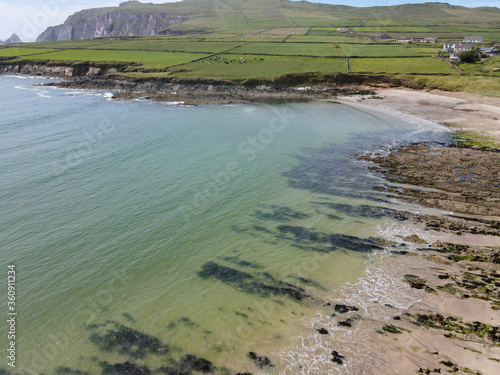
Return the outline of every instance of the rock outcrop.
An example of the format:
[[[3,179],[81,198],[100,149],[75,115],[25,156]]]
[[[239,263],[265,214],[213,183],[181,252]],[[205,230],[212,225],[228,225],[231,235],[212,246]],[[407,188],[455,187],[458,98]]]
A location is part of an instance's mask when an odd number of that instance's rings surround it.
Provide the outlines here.
[[[99,37],[114,37],[127,36],[150,35],[165,35],[174,34],[168,30],[169,26],[181,23],[187,20],[187,15],[160,13],[146,13],[123,10],[118,9],[100,13],[97,9],[85,10],[78,12],[71,16],[61,25],[47,28],[37,39],[37,42],[48,42],[66,40],[74,40],[93,39]]]
[[[0,41],[0,44],[7,44],[22,43],[22,41],[18,35],[14,33],[13,33],[10,38],[9,38],[5,41]]]

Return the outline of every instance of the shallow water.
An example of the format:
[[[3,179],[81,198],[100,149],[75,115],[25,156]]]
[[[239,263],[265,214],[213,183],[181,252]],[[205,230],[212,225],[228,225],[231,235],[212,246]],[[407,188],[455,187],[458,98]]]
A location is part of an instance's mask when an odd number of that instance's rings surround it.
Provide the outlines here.
[[[450,137],[444,129],[405,117],[361,111],[333,103],[210,105],[196,107],[140,101],[113,102],[108,92],[64,90],[31,86],[47,80],[0,76],[0,235],[2,268],[15,263],[18,271],[18,372],[49,373],[59,366],[100,374],[102,363],[134,362],[156,369],[189,353],[236,371],[258,371],[246,353],[276,353],[294,338],[308,331],[303,322],[314,317],[320,303],[336,289],[361,277],[370,260],[370,252],[360,251],[372,245],[359,240],[378,236],[377,228],[388,220],[372,207],[395,207],[371,187],[381,181],[352,156],[384,145],[424,140],[445,141]],[[124,346],[104,346],[106,329],[115,330],[120,324],[159,340],[169,348],[161,353],[138,349],[132,339]],[[362,205],[372,206],[366,211],[351,208]],[[2,347],[8,344],[2,335]]]

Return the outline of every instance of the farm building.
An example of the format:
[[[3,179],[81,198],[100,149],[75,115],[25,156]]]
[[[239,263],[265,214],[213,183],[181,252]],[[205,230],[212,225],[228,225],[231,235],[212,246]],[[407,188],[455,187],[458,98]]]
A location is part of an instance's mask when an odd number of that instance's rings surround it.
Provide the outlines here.
[[[340,33],[350,33],[351,31],[350,29],[345,27],[340,27],[342,28],[338,28],[336,31]]]
[[[463,40],[464,43],[484,43],[484,37],[482,36],[465,36]]]
[[[461,60],[459,56],[459,53],[457,52],[452,52],[450,55],[450,56],[449,60],[453,62],[460,62]]]
[[[469,51],[473,49],[474,45],[470,43],[445,43],[443,47],[443,51],[450,53],[457,51],[460,53],[464,51]]]
[[[436,37],[426,37],[419,42],[423,43],[438,43],[438,38]]]
[[[383,40],[392,39],[391,37],[386,34],[380,34],[374,37],[376,38],[374,39],[379,40]]]
[[[401,37],[397,39],[397,42],[402,42],[411,43],[413,42],[413,38],[411,37]]]

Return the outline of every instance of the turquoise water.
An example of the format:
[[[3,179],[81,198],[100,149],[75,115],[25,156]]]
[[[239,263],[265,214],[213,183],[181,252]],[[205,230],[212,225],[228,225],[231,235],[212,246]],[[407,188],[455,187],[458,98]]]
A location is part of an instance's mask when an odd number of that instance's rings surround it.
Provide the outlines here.
[[[369,260],[369,253],[341,245],[335,249],[303,233],[341,234],[364,239],[377,236],[377,227],[387,219],[377,216],[363,217],[344,208],[361,205],[390,206],[371,186],[380,181],[352,156],[388,143],[447,139],[447,133],[409,123],[404,118],[370,113],[331,103],[212,105],[193,107],[141,101],[114,102],[106,92],[49,89],[31,86],[47,80],[0,76],[0,246],[1,266],[7,276],[7,264],[16,264],[18,281],[17,372],[51,373],[59,366],[100,374],[106,363],[132,362],[155,370],[190,353],[229,370],[257,372],[255,364],[247,356],[247,352],[276,353],[305,331],[301,320],[315,315],[316,307],[331,290],[359,278]],[[139,341],[107,342],[107,333],[119,330],[127,326]],[[299,300],[285,290],[289,288],[313,296]],[[164,350],[152,352],[156,337]],[[8,344],[2,333],[2,348]],[[262,289],[263,284],[278,288]]]

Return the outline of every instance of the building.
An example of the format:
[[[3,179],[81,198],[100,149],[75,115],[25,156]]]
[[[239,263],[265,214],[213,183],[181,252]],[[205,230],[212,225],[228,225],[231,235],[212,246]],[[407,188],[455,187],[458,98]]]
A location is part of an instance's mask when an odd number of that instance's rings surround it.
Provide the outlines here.
[[[449,60],[453,62],[461,62],[461,60],[459,56],[459,53],[457,52],[452,52],[450,55],[450,56]]]
[[[438,43],[438,38],[436,37],[426,37],[423,39],[419,41],[422,43]]]
[[[465,36],[463,40],[464,43],[484,43],[484,37],[482,36]]]
[[[474,45],[470,43],[459,43],[455,45],[454,50],[453,52],[457,52],[460,53],[466,51],[470,51],[474,49]]]
[[[336,31],[340,33],[349,33],[352,31],[348,28],[342,27],[343,28],[338,28]]]
[[[443,51],[448,52],[446,53],[450,53],[454,51],[455,47],[455,45],[458,43],[445,43],[443,47]]]
[[[380,34],[374,37],[376,38],[374,39],[379,40],[383,40],[392,39],[391,37],[386,34]]]
[[[401,37],[396,40],[398,42],[402,42],[411,43],[413,42],[413,38],[411,37]]]
[[[448,53],[451,53],[455,51],[459,51],[459,53],[472,50],[474,47],[474,45],[470,43],[445,43],[442,50]]]

